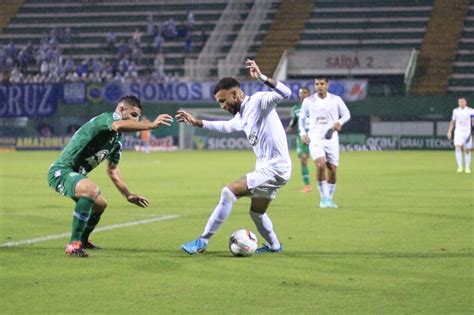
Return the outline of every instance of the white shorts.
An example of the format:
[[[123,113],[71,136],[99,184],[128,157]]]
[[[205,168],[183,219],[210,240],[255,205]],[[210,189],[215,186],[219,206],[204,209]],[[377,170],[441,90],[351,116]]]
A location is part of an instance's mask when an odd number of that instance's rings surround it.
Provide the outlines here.
[[[468,149],[472,148],[472,137],[470,133],[460,133],[454,132],[454,145],[457,146],[462,146],[466,149],[467,148]]]
[[[313,160],[323,157],[328,162],[333,165],[338,166],[339,160],[339,142],[333,139],[331,140],[327,140],[311,141],[309,145],[310,154]]]
[[[247,184],[248,188],[251,193],[251,197],[265,198],[271,200],[276,197],[276,191],[281,187],[285,185],[289,180],[291,171],[280,171],[269,168],[262,168],[246,174]]]

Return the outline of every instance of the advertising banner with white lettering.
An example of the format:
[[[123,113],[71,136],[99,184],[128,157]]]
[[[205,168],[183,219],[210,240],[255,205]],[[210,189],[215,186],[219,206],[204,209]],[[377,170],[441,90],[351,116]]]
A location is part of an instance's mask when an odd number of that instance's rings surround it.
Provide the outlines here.
[[[93,103],[101,102],[114,103],[121,97],[125,95],[134,95],[140,98],[144,102],[151,102],[204,103],[215,102],[213,91],[216,82],[169,82],[165,83],[145,82],[135,82],[130,84],[112,83],[103,85],[99,84],[89,84],[84,92],[86,101]],[[367,80],[330,80],[329,91],[340,96],[347,101],[352,101],[364,99],[367,94]],[[292,91],[291,100],[298,101],[298,90],[302,87],[307,87],[314,91],[314,80],[289,80],[285,82]],[[260,91],[269,90],[264,84],[256,81],[243,81],[241,86],[245,93],[250,95]],[[76,86],[67,90],[71,92],[74,99],[80,99],[79,93],[81,88]],[[65,103],[74,103],[74,100],[69,99],[69,93],[65,92]]]
[[[309,51],[303,50],[293,52],[288,54],[287,74],[292,76],[321,74],[328,75],[375,75],[379,74],[394,75],[404,75],[414,52],[412,49],[388,50],[380,49],[378,50],[313,50]]]
[[[0,85],[0,117],[4,118],[11,117],[48,117],[55,113],[58,102],[62,97],[62,85],[56,84],[13,84],[11,85]]]

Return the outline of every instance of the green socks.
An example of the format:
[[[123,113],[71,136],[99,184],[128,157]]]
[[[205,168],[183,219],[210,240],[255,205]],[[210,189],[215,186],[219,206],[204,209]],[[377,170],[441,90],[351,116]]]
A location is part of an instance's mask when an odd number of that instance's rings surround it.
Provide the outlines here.
[[[76,208],[75,206],[73,217],[72,230],[70,242],[79,241],[81,240],[81,236],[83,232],[87,222],[89,219],[94,202],[95,201],[91,199],[83,196],[78,199],[76,203]]]
[[[92,212],[83,232],[81,238],[82,243],[84,244],[88,241],[90,233],[93,231],[100,220],[101,216],[102,213],[99,214],[99,213]]]
[[[307,165],[305,165],[301,164],[301,171],[304,183],[304,185],[308,185],[310,184],[309,179],[309,173]]]

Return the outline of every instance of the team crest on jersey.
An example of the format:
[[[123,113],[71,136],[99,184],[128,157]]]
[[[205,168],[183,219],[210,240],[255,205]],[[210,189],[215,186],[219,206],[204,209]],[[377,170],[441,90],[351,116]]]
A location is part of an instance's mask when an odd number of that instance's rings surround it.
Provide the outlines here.
[[[248,138],[249,142],[251,146],[255,146],[256,145],[258,141],[257,134],[255,133],[251,133]]]
[[[112,118],[113,116],[113,120],[121,120],[122,118],[121,114],[120,113],[114,112]]]

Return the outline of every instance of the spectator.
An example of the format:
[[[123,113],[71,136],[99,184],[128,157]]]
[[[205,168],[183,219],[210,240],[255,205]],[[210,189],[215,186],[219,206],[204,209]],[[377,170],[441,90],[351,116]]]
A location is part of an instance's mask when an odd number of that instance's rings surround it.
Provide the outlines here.
[[[64,31],[64,39],[63,39],[65,43],[70,43],[72,39],[72,34],[71,29],[70,27],[66,27]]]
[[[190,11],[188,11],[187,18],[187,22],[186,22],[188,30],[192,30],[194,26],[195,22],[195,19],[193,13]]]
[[[106,36],[107,49],[112,52],[113,51],[115,51],[115,47],[117,38],[116,37],[116,33],[114,32],[108,32]]]
[[[176,30],[176,26],[173,18],[170,18],[166,23],[165,25],[164,36],[165,39],[172,39],[177,36],[176,35],[177,31]]]
[[[44,123],[40,123],[37,128],[37,130],[39,134],[39,136],[44,137],[52,137],[54,134],[54,130],[52,126],[48,124]]]
[[[140,47],[141,41],[141,37],[144,35],[138,30],[140,29],[136,28],[132,35],[133,44],[138,47]]]
[[[151,38],[155,36],[155,28],[153,22],[153,18],[151,14],[147,16],[147,22],[146,35]]]
[[[185,41],[185,53],[188,54],[191,52],[192,48],[192,42],[191,35],[188,33],[186,36],[184,43]]]
[[[67,127],[67,134],[66,134],[68,137],[72,137],[76,131],[80,128],[80,126],[76,124],[72,124]]]
[[[164,42],[164,39],[162,35],[158,33],[154,39],[154,44],[155,52],[159,52],[162,51],[162,46]]]

